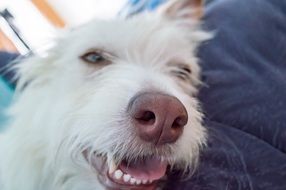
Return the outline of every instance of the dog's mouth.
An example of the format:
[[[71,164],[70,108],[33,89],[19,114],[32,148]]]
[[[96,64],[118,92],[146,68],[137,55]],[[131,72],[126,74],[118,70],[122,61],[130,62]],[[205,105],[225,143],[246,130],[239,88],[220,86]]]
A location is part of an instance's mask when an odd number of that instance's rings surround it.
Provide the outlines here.
[[[113,161],[107,162],[107,158],[102,156],[95,156],[91,161],[93,166],[99,174],[99,179],[101,183],[109,189],[120,190],[126,189],[131,190],[153,190],[165,179],[167,171],[168,166],[168,162],[161,157],[153,156],[138,158],[132,161],[128,161],[123,159],[120,163],[117,164]]]

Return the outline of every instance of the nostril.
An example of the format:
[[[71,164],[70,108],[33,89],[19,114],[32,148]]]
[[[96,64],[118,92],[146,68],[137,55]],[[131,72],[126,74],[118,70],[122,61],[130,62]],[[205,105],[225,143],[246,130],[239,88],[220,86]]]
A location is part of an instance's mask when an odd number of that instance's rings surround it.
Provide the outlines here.
[[[156,120],[155,114],[151,111],[143,111],[136,117],[137,121],[138,121],[143,124],[146,124],[151,125],[155,123],[155,118]]]
[[[175,129],[181,128],[185,126],[187,123],[187,117],[183,116],[179,116],[181,117],[177,117],[174,121],[172,125],[172,128]]]

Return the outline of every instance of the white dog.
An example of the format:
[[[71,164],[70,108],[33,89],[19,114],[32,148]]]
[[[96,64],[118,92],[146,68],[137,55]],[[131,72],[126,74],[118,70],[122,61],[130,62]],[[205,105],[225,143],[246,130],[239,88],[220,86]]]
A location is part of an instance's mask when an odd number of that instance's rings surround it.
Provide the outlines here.
[[[201,2],[197,0],[179,0],[170,3],[156,13],[145,13],[131,18],[106,21],[95,21],[70,32],[64,37],[58,40],[57,44],[42,56],[36,55],[19,64],[18,69],[19,77],[18,86],[19,94],[10,111],[12,120],[9,128],[1,138],[1,180],[3,184],[2,190],[74,190],[133,189],[153,190],[164,185],[170,171],[175,168],[183,171],[192,170],[196,166],[200,150],[206,139],[206,133],[202,125],[202,117],[198,101],[195,96],[199,82],[199,69],[195,55],[196,49],[200,42],[207,39],[209,35],[198,28],[198,19],[201,9]]]

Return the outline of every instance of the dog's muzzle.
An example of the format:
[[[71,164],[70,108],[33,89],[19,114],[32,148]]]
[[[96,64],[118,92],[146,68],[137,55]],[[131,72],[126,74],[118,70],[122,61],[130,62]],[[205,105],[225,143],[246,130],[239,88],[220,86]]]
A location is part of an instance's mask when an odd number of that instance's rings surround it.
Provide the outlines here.
[[[131,121],[132,127],[134,127],[136,132],[135,134],[141,139],[142,143],[150,144],[158,150],[163,149],[167,145],[175,143],[179,139],[183,132],[184,127],[188,121],[188,115],[186,109],[182,103],[175,97],[161,93],[149,92],[146,92],[135,95],[130,101],[128,105],[127,112]],[[166,175],[169,164],[162,156],[155,152],[152,154],[146,155],[139,157],[132,161],[123,159],[120,163],[114,163],[108,164],[105,157],[101,156],[95,156],[93,160],[93,165],[99,172],[99,178],[102,184],[108,188],[106,189],[113,189],[120,190],[124,189],[141,190],[154,190]],[[125,156],[128,158],[129,154]]]

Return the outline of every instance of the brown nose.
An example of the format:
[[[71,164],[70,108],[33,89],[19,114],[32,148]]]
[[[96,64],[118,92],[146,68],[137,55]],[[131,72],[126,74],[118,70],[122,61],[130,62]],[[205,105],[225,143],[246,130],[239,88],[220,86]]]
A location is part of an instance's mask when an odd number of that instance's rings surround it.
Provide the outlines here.
[[[188,115],[186,110],[183,104],[176,98],[165,94],[157,93],[143,93],[134,97],[130,102],[129,107],[129,111],[131,115],[132,121],[137,130],[138,134],[141,139],[145,141],[154,143],[156,145],[161,145],[169,143],[174,143],[181,135],[183,131],[183,127],[187,124],[188,119]]]

